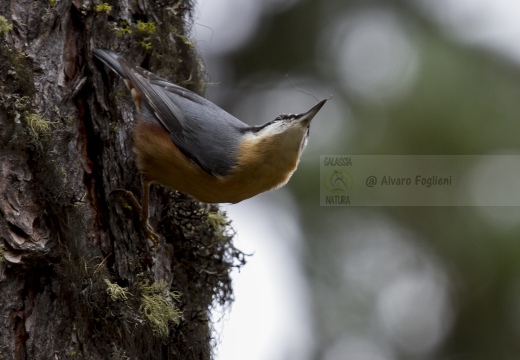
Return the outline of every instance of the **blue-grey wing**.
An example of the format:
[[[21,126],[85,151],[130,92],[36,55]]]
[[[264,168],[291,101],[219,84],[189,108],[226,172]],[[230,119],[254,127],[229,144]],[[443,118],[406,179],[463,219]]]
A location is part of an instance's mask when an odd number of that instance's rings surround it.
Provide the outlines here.
[[[172,83],[158,76],[139,67],[132,65],[120,57],[120,63],[129,79],[140,93],[145,104],[169,134],[176,146],[189,158],[210,174],[217,175],[227,175],[235,163],[235,154],[240,140],[240,136],[247,125],[206,99],[182,87]]]

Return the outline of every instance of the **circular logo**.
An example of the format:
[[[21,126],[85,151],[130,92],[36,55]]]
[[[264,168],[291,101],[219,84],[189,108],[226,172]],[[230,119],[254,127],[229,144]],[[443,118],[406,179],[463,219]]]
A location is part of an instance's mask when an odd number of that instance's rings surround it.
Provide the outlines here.
[[[352,188],[353,184],[353,179],[351,174],[347,171],[343,169],[333,169],[325,173],[322,180],[324,188],[330,193],[338,194],[346,192]]]

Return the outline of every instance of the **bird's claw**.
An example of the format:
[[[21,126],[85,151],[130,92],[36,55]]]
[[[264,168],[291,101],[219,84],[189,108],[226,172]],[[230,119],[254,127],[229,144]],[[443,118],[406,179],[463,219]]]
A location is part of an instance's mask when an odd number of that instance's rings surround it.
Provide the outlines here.
[[[133,208],[135,208],[140,215],[142,214],[142,208],[132,192],[127,190],[121,189],[116,189],[111,192],[110,195],[118,194],[124,197],[130,204]]]
[[[159,235],[155,232],[151,226],[148,221],[148,213],[143,214],[143,207],[139,203],[132,192],[127,190],[121,189],[115,189],[109,195],[118,194],[124,197],[128,201],[130,206],[137,210],[141,220],[142,229],[147,239],[151,240],[155,248],[158,248],[159,240]]]
[[[155,248],[158,248],[159,242],[158,244],[159,238],[159,237],[157,233],[156,233],[148,222],[147,219],[145,222],[144,220],[142,224],[143,232],[144,232],[147,239],[151,240]]]

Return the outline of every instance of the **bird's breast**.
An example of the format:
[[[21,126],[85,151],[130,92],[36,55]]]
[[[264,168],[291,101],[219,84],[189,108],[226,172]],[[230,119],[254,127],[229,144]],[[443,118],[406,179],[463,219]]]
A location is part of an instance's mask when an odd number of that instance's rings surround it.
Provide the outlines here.
[[[236,203],[261,193],[284,185],[289,179],[296,168],[299,158],[298,151],[294,154],[280,154],[277,150],[276,138],[267,141],[247,136],[238,147],[234,155],[236,162],[227,176],[216,176],[208,173],[184,155],[173,142],[166,131],[160,125],[149,122],[138,121],[133,130],[134,149],[137,165],[143,176],[149,180],[189,194],[201,201],[211,203]]]

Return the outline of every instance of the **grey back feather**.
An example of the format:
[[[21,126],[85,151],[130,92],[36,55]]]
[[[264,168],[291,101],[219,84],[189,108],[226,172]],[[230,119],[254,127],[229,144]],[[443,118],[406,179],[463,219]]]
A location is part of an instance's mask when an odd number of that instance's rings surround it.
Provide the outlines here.
[[[156,115],[150,119],[148,115],[146,121],[155,121],[163,126],[176,146],[189,158],[210,174],[223,176],[228,174],[236,162],[236,153],[242,134],[250,127],[211,102],[192,92],[128,62],[115,52],[102,49],[95,49],[94,54],[123,78],[130,80],[141,94],[145,112]]]

